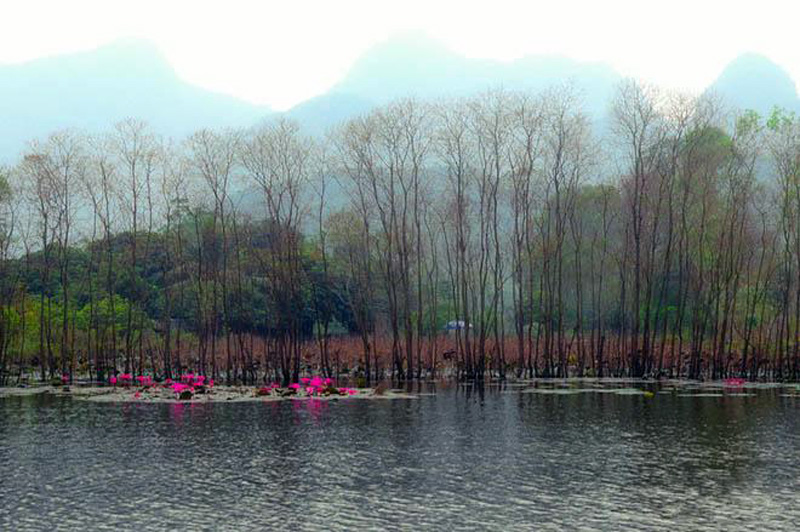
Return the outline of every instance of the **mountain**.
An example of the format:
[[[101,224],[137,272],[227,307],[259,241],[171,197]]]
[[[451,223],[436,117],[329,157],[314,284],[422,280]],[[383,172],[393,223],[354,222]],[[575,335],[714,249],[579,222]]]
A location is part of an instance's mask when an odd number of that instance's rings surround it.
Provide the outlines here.
[[[416,95],[421,97],[458,96],[468,95],[494,87],[502,86],[509,89],[542,89],[558,83],[571,81],[585,91],[590,104],[612,90],[621,77],[609,66],[597,63],[584,63],[557,56],[531,56],[508,62],[486,59],[474,59],[460,56],[437,41],[418,33],[410,33],[393,38],[372,48],[357,61],[342,81],[332,89],[339,93],[352,94],[382,102],[401,96]]]
[[[352,68],[345,78],[333,88],[340,92],[355,94],[382,102],[401,96],[413,94],[423,97],[464,96],[495,87],[538,90],[560,83],[573,82],[586,93],[588,107],[598,109],[597,102],[601,100],[603,108],[607,103],[606,97],[620,79],[619,74],[604,64],[584,63],[557,56],[530,56],[508,62],[486,59],[472,59],[458,55],[436,41],[417,34],[409,34],[385,42],[368,51]]]
[[[201,127],[248,126],[271,112],[268,108],[257,106],[227,95],[210,92],[181,80],[158,50],[149,43],[136,40],[123,40],[91,51],[39,59],[22,64],[0,65],[0,123],[2,127],[0,138],[0,162],[12,162],[31,139],[42,137],[60,128],[79,128],[90,132],[107,129],[115,122],[126,117],[140,118],[151,124],[155,131],[167,135],[181,136]]]
[[[800,101],[795,83],[785,70],[764,56],[752,53],[741,55],[728,64],[717,78],[711,85],[709,89],[724,99],[726,103],[738,108],[756,110],[763,116],[768,115],[775,105],[800,112]]]
[[[368,111],[372,107],[399,97],[410,96],[429,98],[470,95],[492,88],[540,90],[558,84],[571,83],[582,93],[588,112],[596,117],[604,116],[614,87],[622,77],[608,66],[598,63],[584,63],[557,56],[536,56],[505,62],[495,60],[466,58],[450,50],[439,42],[419,33],[410,33],[397,36],[373,47],[357,60],[342,80],[333,86],[329,92],[297,106],[288,112],[289,116],[307,118],[309,131],[317,131],[341,119]]]
[[[0,162],[12,163],[29,140],[42,137],[60,128],[71,127],[92,131],[108,129],[115,121],[131,116],[148,121],[158,133],[180,137],[202,127],[247,127],[273,115],[268,108],[196,87],[180,79],[159,51],[146,41],[124,40],[91,51],[40,59],[17,65],[0,65]],[[284,114],[299,121],[308,133],[319,134],[345,119],[368,112],[372,107],[402,96],[429,98],[469,95],[491,88],[540,90],[555,85],[569,83],[581,91],[588,114],[601,122],[605,116],[616,84],[623,78],[606,64],[581,62],[558,56],[530,56],[511,61],[466,58],[420,33],[411,33],[392,38],[367,50],[331,89],[292,108]],[[732,61],[709,88],[735,106],[755,109],[765,115],[776,105],[800,111],[800,102],[795,84],[785,70],[761,55],[745,54]]]
[[[374,100],[351,94],[329,92],[305,101],[295,106],[285,113],[287,117],[297,121],[304,129],[306,133],[314,135],[322,135],[332,127],[350,118],[366,113],[377,104]]]

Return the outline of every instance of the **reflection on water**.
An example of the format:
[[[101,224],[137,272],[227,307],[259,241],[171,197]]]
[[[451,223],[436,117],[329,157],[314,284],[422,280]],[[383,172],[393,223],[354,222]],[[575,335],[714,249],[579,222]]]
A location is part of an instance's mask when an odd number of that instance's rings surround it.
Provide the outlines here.
[[[0,529],[220,529],[240,530],[348,528],[542,530],[580,529],[695,530],[796,530],[800,519],[800,399],[760,390],[754,397],[683,397],[667,394],[651,398],[605,394],[547,395],[520,393],[519,388],[490,387],[480,390],[452,385],[439,385],[435,393],[416,400],[328,402],[310,401],[197,405],[189,404],[94,404],[44,396],[0,399]]]

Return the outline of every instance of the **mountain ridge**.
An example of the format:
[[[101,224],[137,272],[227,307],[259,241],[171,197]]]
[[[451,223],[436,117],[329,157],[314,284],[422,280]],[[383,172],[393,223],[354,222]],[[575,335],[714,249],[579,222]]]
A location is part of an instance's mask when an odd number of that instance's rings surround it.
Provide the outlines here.
[[[147,121],[161,134],[180,136],[202,127],[236,127],[245,126],[271,113],[270,109],[249,103],[232,96],[203,89],[181,80],[159,50],[145,41],[125,40],[115,42],[94,50],[41,58],[23,63],[0,66],[0,115],[5,133],[0,138],[0,161],[10,162],[31,140],[45,136],[58,129],[73,128],[94,132],[109,129],[115,121],[134,116]]]
[[[92,132],[109,129],[115,121],[131,116],[150,122],[156,132],[169,136],[181,136],[201,127],[248,127],[276,114],[269,109],[231,96],[197,87],[181,79],[160,51],[147,41],[126,38],[90,51],[46,57],[23,63],[0,66],[0,115],[5,132],[0,138],[0,162],[12,162],[28,142],[62,128],[77,128]],[[463,96],[498,86],[513,90],[538,90],[561,83],[573,83],[583,94],[586,111],[595,118],[605,116],[614,87],[623,77],[606,63],[581,62],[557,55],[527,56],[509,62],[460,56],[437,41],[415,32],[391,38],[368,49],[356,60],[346,74],[328,90],[280,114],[298,120],[309,133],[320,134],[337,123],[400,96],[414,95],[426,98]],[[785,70],[765,56],[748,52],[729,62],[706,90],[714,92],[733,105],[767,114],[776,104],[800,112],[800,102],[795,83]]]

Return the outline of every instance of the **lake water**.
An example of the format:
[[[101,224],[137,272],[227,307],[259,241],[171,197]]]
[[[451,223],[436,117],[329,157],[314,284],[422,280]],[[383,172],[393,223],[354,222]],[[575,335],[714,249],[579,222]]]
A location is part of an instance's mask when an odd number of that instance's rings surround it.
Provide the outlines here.
[[[488,387],[483,390],[453,385],[437,385],[435,393],[415,400],[310,401],[193,405],[167,404],[99,404],[49,396],[0,398],[0,530],[278,530],[371,529],[402,530],[797,530],[800,525],[800,397],[785,397],[780,390],[760,390],[754,396],[682,397],[674,393],[651,396],[590,393],[568,395],[521,393],[519,388]]]

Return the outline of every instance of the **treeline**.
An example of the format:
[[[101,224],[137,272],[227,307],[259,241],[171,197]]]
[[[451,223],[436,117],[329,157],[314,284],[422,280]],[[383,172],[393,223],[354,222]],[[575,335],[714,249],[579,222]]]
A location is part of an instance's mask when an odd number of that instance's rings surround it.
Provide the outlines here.
[[[226,382],[293,381],[309,369],[329,375],[346,370],[368,380],[430,378],[446,371],[467,379],[515,376],[622,376],[798,380],[800,365],[800,119],[779,109],[764,120],[753,112],[729,113],[713,98],[676,95],[626,81],[610,104],[610,126],[601,135],[582,111],[580,99],[568,88],[533,94],[493,91],[468,99],[443,102],[397,101],[340,125],[322,139],[306,137],[297,124],[279,119],[248,131],[200,131],[179,143],[158,138],[141,122],[127,119],[100,137],[64,130],[34,143],[0,181],[0,378],[5,384],[32,373],[43,379],[89,375],[101,381],[119,371],[170,377],[187,368]]]

